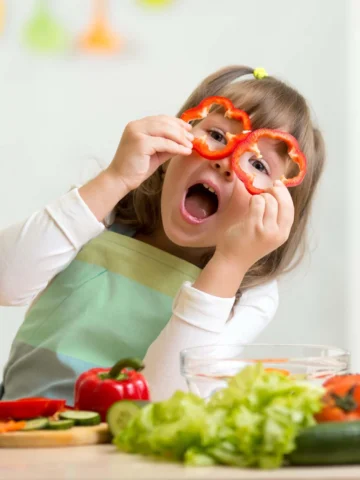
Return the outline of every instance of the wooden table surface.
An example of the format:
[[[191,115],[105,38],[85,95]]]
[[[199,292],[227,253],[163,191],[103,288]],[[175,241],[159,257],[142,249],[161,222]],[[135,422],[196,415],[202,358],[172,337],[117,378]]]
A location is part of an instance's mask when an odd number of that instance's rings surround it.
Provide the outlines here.
[[[220,467],[192,468],[179,465],[153,461],[143,457],[121,454],[111,445],[99,445],[95,446],[39,449],[0,449],[0,480],[25,480],[29,479],[50,480],[62,479],[105,480],[109,479],[124,480],[136,480],[140,479],[149,480],[193,480],[204,479],[209,480],[216,479],[223,480],[232,479],[261,480],[265,479],[270,480],[334,480],[360,479],[360,466],[348,467],[316,468],[286,468],[274,471],[246,470],[228,467]]]

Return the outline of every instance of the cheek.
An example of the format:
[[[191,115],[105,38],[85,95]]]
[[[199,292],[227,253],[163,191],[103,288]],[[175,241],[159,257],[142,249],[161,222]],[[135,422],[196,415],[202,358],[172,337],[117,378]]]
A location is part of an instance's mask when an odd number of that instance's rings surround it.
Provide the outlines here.
[[[162,190],[161,195],[161,215],[163,222],[167,218],[169,213],[171,196],[170,191],[171,193],[171,188],[170,182],[166,181],[166,178],[164,181]]]
[[[180,156],[176,156],[171,159],[168,164],[166,170],[164,181],[163,188],[171,194],[176,193],[180,190],[183,194],[183,191],[188,182],[189,177],[194,174],[194,173],[205,160],[201,158],[195,153],[194,153],[186,157]]]
[[[173,160],[171,160],[166,170],[165,175],[163,182],[161,201],[162,208],[166,208],[166,207],[170,202],[171,198],[173,198],[174,194],[179,186],[178,178],[179,180],[179,169],[176,162]]]
[[[233,224],[240,221],[248,215],[250,205],[250,201],[252,196],[246,189],[240,180],[236,185],[228,206],[224,214],[224,222],[226,225]]]
[[[161,215],[164,226],[165,227],[171,219],[174,207],[180,204],[184,192],[184,188],[181,173],[184,175],[184,169],[182,166],[181,157],[174,157],[169,163],[167,167],[163,183],[161,198]]]

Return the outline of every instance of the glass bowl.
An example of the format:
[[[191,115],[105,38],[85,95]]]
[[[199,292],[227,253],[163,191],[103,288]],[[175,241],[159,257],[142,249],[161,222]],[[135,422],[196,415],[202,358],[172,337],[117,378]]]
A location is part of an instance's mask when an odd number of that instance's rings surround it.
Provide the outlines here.
[[[227,386],[227,380],[247,366],[259,362],[263,363],[264,368],[285,370],[301,378],[320,385],[327,379],[336,374],[343,374],[348,372],[350,356],[348,352],[339,348],[325,345],[279,344],[239,344],[237,345],[214,345],[190,348],[182,351],[180,355],[181,373],[186,380],[189,390],[203,398],[208,398],[216,391]]]

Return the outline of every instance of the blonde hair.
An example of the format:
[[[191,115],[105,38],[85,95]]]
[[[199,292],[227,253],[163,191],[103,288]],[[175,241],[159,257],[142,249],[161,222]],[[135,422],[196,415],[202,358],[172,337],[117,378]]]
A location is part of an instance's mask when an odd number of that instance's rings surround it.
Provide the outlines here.
[[[311,210],[311,203],[325,163],[325,149],[321,133],[312,123],[310,110],[305,99],[293,88],[276,78],[269,76],[260,80],[254,78],[238,80],[242,76],[253,75],[254,69],[244,66],[229,66],[218,71],[206,78],[193,92],[177,114],[178,117],[186,110],[199,104],[201,100],[209,96],[217,95],[227,97],[233,102],[236,107],[244,110],[250,115],[253,129],[264,128],[284,128],[296,138],[308,161],[307,174],[302,184],[290,190],[295,209],[295,219],[288,240],[280,247],[254,264],[247,272],[240,287],[243,289],[261,284],[293,269],[302,259],[306,250],[306,228]],[[161,222],[160,202],[163,178],[161,167],[140,186],[121,200],[117,206],[116,222],[134,226],[137,230],[150,234]],[[212,254],[203,259],[203,267],[210,260]]]

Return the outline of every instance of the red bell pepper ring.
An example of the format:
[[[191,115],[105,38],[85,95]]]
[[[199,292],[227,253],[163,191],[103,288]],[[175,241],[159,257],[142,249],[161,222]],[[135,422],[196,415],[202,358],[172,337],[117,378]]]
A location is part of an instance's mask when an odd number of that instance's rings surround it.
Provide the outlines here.
[[[262,156],[258,146],[258,141],[262,138],[268,138],[282,141],[288,146],[288,154],[292,161],[296,163],[299,167],[299,173],[295,177],[288,179],[283,175],[280,180],[288,187],[294,187],[302,183],[307,171],[307,163],[306,158],[302,151],[301,151],[297,141],[292,135],[286,132],[264,128],[252,132],[240,143],[237,146],[233,153],[231,161],[233,169],[238,177],[244,184],[249,193],[253,194],[261,194],[265,190],[255,187],[253,183],[255,178],[255,174],[250,174],[244,171],[240,165],[240,159],[243,154],[247,152],[251,152],[255,154],[257,158],[262,158]]]
[[[20,400],[10,401],[0,401],[0,420],[26,420],[38,417],[49,417],[60,411],[64,410],[66,401],[62,400],[41,398],[25,398]]]
[[[101,415],[102,421],[106,421],[106,414],[111,405],[117,401],[126,399],[131,400],[150,400],[149,388],[145,378],[139,373],[144,367],[142,361],[136,358],[120,360],[111,369],[101,368],[94,368],[81,374],[78,378],[75,385],[75,409],[93,411],[97,412]]]
[[[186,111],[181,115],[181,119],[188,123],[195,120],[200,120],[207,117],[213,105],[221,105],[225,110],[224,116],[228,118],[241,121],[243,126],[243,132],[237,135],[227,132],[225,136],[227,140],[227,144],[220,150],[210,150],[206,140],[206,136],[194,139],[193,144],[193,149],[203,157],[209,160],[219,160],[230,156],[239,142],[250,132],[252,128],[250,119],[248,115],[245,111],[235,108],[232,102],[227,97],[214,96],[210,96],[201,101],[199,105]]]

